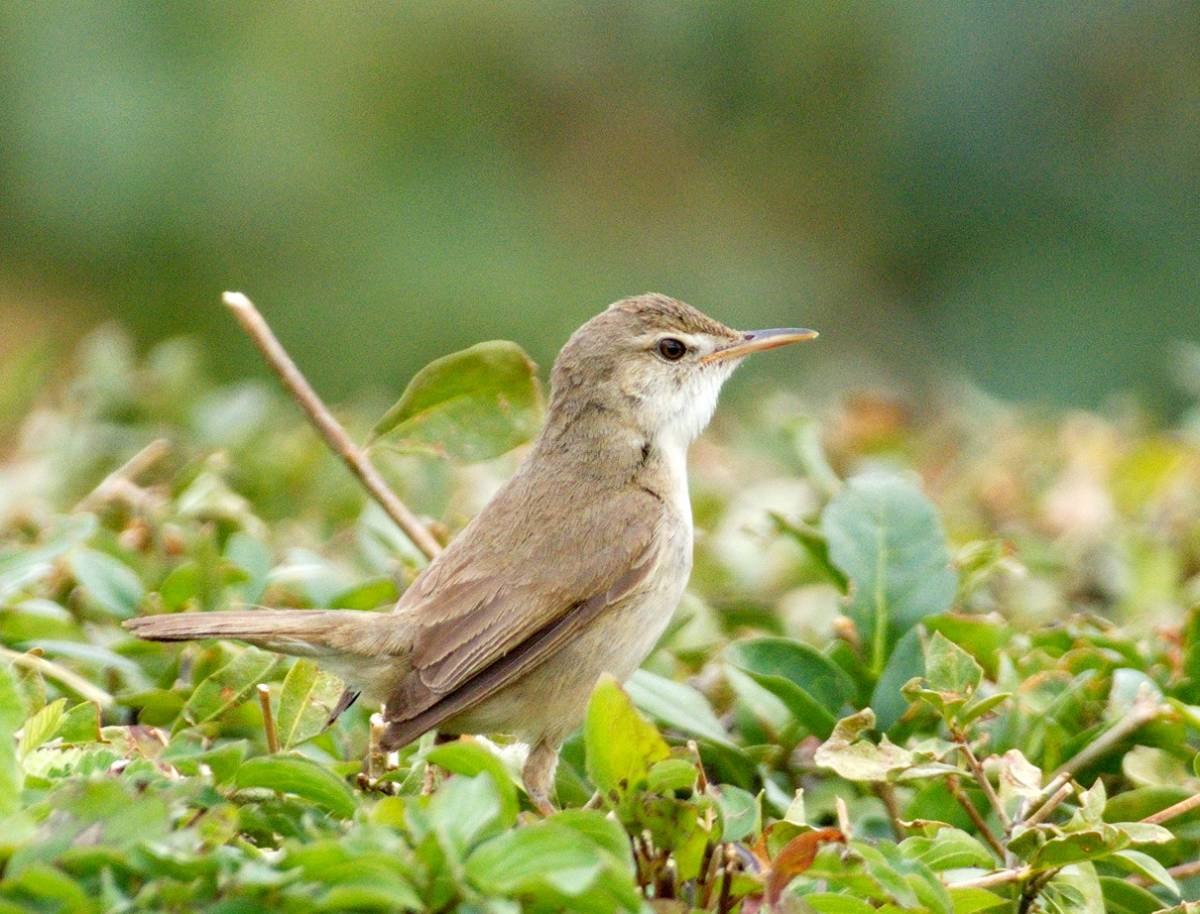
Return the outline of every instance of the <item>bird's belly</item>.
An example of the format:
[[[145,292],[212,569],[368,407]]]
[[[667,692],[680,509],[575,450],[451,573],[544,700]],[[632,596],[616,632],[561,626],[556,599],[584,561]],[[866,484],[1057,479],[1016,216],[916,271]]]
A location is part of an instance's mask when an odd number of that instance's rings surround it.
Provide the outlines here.
[[[557,745],[581,723],[590,694],[598,678],[605,672],[624,682],[648,655],[666,627],[678,603],[687,580],[688,565],[681,565],[682,573],[616,605],[596,619],[585,631],[528,674],[442,727],[449,732],[480,733],[508,733],[530,744],[544,740]]]

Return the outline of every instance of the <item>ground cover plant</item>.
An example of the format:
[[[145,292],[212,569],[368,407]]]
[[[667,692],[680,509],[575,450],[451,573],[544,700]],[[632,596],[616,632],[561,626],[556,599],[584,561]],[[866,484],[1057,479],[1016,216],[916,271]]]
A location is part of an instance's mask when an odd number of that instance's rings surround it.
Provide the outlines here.
[[[66,376],[8,410],[14,429],[0,478],[0,911],[531,911],[1126,912],[1190,909],[1200,890],[1200,421],[1160,431],[1124,405],[1107,414],[1036,415],[961,389],[918,411],[892,396],[861,394],[819,411],[787,392],[763,392],[752,409],[725,410],[691,455],[698,552],[690,592],[658,649],[630,683],[600,682],[581,732],[566,746],[556,785],[561,812],[545,819],[532,811],[519,785],[519,748],[484,740],[422,741],[390,758],[373,751],[371,709],[357,705],[326,727],[341,684],[314,666],[223,641],[161,646],[131,639],[119,623],[137,614],[258,605],[386,610],[425,559],[319,441],[288,399],[265,382],[213,384],[195,347],[172,341],[141,358],[111,329],[89,339]],[[342,416],[360,442],[384,412],[372,458],[391,487],[446,541],[514,466],[512,451],[536,429],[541,402],[525,362],[505,347],[485,347],[431,367],[390,413],[384,401],[353,403]]]

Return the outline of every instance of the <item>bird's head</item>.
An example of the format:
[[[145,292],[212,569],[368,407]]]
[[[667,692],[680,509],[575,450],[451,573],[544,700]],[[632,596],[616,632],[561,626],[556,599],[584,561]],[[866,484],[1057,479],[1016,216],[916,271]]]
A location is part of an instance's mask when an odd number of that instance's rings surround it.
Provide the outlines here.
[[[649,438],[686,445],[698,435],[712,416],[721,386],[741,361],[752,353],[815,338],[817,332],[799,327],[738,332],[681,301],[651,293],[617,301],[574,333],[557,358],[552,375],[551,419],[572,421],[587,410],[616,412],[615,417],[642,429]]]

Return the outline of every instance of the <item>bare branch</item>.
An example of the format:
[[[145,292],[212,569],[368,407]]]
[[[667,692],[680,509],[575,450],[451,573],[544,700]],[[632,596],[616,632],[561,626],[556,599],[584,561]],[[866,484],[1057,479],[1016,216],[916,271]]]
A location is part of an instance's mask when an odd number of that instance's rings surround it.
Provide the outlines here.
[[[1190,797],[1144,818],[1142,822],[1150,824],[1159,824],[1200,808],[1200,792]]]
[[[442,547],[411,510],[391,491],[362,451],[358,448],[321,400],[275,336],[267,323],[251,301],[241,292],[225,292],[222,301],[233,313],[292,396],[331,449],[344,463],[413,543],[430,559],[439,554]]]
[[[265,684],[259,683],[256,688],[263,718],[263,724],[269,752],[274,755],[280,748],[271,706],[269,687]]]
[[[1004,847],[971,801],[961,789],[957,776],[952,775],[947,778],[947,785],[952,795],[964,810],[985,840],[1001,861],[1005,860],[1006,856]]]
[[[1024,821],[1025,825],[1032,826],[1042,822],[1071,794],[1073,789],[1070,784],[1063,784],[1053,796],[1028,816]]]
[[[94,702],[103,708],[111,706],[114,700],[112,696],[72,671],[53,662],[35,653],[23,653],[0,646],[0,656],[9,659],[12,663],[36,670],[46,677],[58,681],[88,701]]]

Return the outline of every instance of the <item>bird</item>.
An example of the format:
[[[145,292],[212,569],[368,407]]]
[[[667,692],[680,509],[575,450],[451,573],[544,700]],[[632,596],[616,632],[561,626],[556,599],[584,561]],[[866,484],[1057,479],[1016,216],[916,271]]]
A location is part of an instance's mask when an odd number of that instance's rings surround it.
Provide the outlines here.
[[[687,478],[687,451],[714,414],[721,386],[750,354],[814,338],[817,332],[799,327],[738,332],[674,297],[648,292],[615,302],[573,333],[554,361],[545,423],[515,473],[402,594],[392,611],[258,609],[149,615],[124,622],[132,634],[150,640],[234,639],[284,654],[310,657],[346,682],[350,700],[360,692],[383,705],[382,749],[397,749],[435,728],[439,735],[506,734],[529,746],[521,777],[532,805],[545,815],[553,811],[552,791],[561,742],[582,722],[592,689],[603,674],[625,681],[653,650],[684,593],[692,567],[693,525]]]

